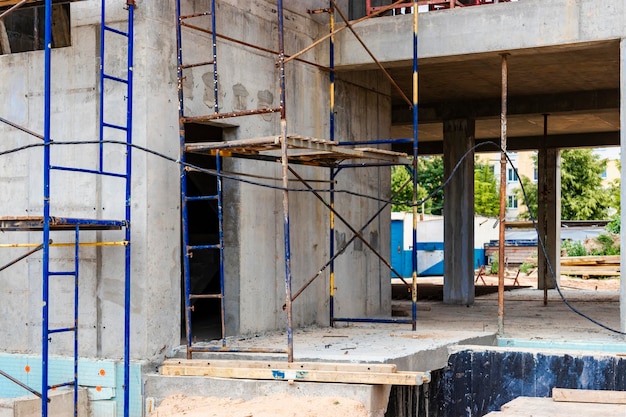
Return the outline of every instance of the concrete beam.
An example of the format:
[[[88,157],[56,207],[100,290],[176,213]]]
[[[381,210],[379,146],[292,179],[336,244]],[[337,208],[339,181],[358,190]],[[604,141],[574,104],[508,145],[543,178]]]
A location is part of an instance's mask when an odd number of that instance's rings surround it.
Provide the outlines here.
[[[626,28],[623,24],[626,14],[626,3],[620,1],[602,2],[595,0],[554,0],[547,2],[540,0],[527,0],[518,2],[502,3],[481,7],[459,8],[441,12],[419,14],[419,59],[428,58],[463,60],[463,55],[491,53],[495,56],[502,51],[529,49],[529,54],[534,49],[600,41],[626,37]],[[379,61],[389,66],[405,65],[412,59],[413,53],[411,40],[412,28],[412,15],[373,18],[356,25],[355,30],[365,41],[369,48]],[[375,67],[371,59],[351,33],[344,31],[337,36],[335,63],[337,69],[362,69],[368,66]],[[472,40],[460,43],[463,38]],[[441,36],[447,34],[455,36]]]
[[[567,112],[585,112],[597,110],[618,109],[620,105],[620,92],[618,88],[609,90],[583,91],[560,94],[551,94],[517,97],[509,97],[507,111],[507,115],[544,114],[549,114]],[[420,103],[418,115],[420,122],[435,122],[447,119],[464,118],[481,118],[500,117],[501,107],[501,98],[461,101],[456,102]],[[412,125],[412,111],[407,105],[394,105],[392,109],[392,125]]]
[[[590,147],[599,147],[620,146],[620,132],[596,132],[594,133],[566,134],[562,135],[550,135],[546,148],[567,148]],[[542,147],[544,140],[543,136],[523,136],[519,137],[507,137],[507,151],[537,150]],[[419,143],[419,155],[441,155],[444,151],[443,141],[424,141]],[[412,153],[412,145],[403,143],[394,145],[393,150],[399,152]],[[499,150],[494,147],[486,145],[477,149],[478,152],[498,152]],[[481,139],[474,140],[476,144],[487,142],[489,141],[499,143],[500,139],[495,138]]]

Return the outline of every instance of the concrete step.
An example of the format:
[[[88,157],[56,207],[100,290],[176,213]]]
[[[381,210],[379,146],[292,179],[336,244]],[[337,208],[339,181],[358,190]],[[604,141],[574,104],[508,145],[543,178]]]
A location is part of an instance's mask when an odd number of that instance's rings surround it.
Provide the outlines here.
[[[5,399],[0,399],[0,417],[40,417],[42,414],[41,399],[34,395],[25,396]],[[74,417],[74,393],[72,389],[60,389],[50,392],[49,397],[50,401],[48,405],[48,416],[53,417]],[[88,397],[88,393],[86,389],[79,389],[78,414],[79,417],[90,417],[90,411]]]

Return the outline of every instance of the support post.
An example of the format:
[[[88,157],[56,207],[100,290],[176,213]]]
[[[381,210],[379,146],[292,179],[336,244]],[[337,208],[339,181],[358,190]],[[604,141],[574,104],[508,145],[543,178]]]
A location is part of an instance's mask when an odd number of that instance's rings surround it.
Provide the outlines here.
[[[506,173],[507,161],[506,157],[507,145],[507,110],[508,88],[508,71],[507,58],[508,54],[501,54],[501,135],[500,184],[500,199],[499,222],[499,239],[498,262],[498,335],[502,336],[504,332],[504,287],[505,251],[505,232],[506,210]]]
[[[460,164],[452,179],[444,189],[444,303],[469,305],[474,302],[474,180],[474,154],[472,151]],[[475,138],[475,121],[472,119],[444,120],[444,139],[443,143],[444,159],[444,177],[448,178],[463,155],[474,146]]]
[[[547,262],[542,249],[538,245],[538,288],[543,290],[545,285],[549,290],[556,288],[555,279],[558,280],[560,275],[560,225],[561,221],[560,196],[561,183],[560,178],[560,150],[553,148],[543,148],[538,150],[538,229],[545,246],[547,254]],[[553,271],[554,277],[548,267],[548,261]]]
[[[620,160],[622,167],[626,167],[626,75],[626,38],[620,42],[620,113],[620,139],[621,155]],[[621,276],[619,296],[620,314],[620,328],[622,332],[626,332],[626,279]],[[624,229],[620,229],[620,246],[626,249],[626,236]],[[626,195],[626,182],[621,175],[620,187],[621,195]],[[626,224],[626,212],[623,205],[620,209],[620,219],[622,224]],[[626,265],[626,251],[622,250],[620,257],[620,264],[622,267],[621,271],[623,271],[623,265]]]

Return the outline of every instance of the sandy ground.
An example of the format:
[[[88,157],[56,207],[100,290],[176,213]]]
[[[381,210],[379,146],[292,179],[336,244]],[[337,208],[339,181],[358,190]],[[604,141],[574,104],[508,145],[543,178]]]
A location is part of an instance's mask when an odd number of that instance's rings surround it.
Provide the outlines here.
[[[295,397],[287,395],[272,395],[264,397],[259,397],[246,401],[241,399],[197,397],[189,397],[182,395],[176,395],[167,398],[151,413],[149,417],[278,417],[334,417],[338,416],[367,417],[368,413],[362,404],[351,399],[336,397]]]
[[[497,294],[492,292],[477,298],[473,306],[445,305],[439,300],[418,301],[418,329],[414,332],[401,325],[348,325],[344,327],[297,329],[294,336],[296,360],[304,360],[315,357],[328,361],[366,361],[377,355],[381,357],[406,354],[407,343],[446,343],[449,336],[460,337],[462,333],[483,334],[496,332],[497,328]],[[558,341],[591,341],[602,344],[620,342],[624,339],[596,326],[568,309],[554,290],[549,291],[549,305],[542,304],[543,291],[538,291],[536,274],[519,274],[518,279],[521,289],[513,288],[516,270],[509,270],[504,283],[509,287],[505,294],[505,337]],[[150,416],[157,417],[330,417],[340,416],[369,417],[364,405],[352,399],[336,397],[295,397],[281,394],[264,396],[249,400],[176,395],[166,398]],[[561,276],[560,283],[562,290],[572,303],[593,317],[613,327],[619,327],[619,279],[584,279]],[[241,338],[237,342],[244,344],[264,343],[269,346],[279,346],[284,343],[284,334],[280,333],[256,338]],[[393,300],[394,312],[401,316],[410,314],[410,300]],[[419,284],[442,285],[443,277],[419,278]],[[499,277],[489,275],[484,278],[486,286],[496,286]],[[480,280],[476,287],[484,285]]]

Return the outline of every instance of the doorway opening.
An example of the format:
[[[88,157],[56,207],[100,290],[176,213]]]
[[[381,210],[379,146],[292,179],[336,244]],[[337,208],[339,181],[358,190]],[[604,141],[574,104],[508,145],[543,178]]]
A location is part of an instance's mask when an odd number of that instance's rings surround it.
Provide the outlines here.
[[[219,244],[219,227],[218,204],[216,199],[191,201],[187,202],[187,222],[189,233],[189,246]],[[201,249],[192,251],[190,259],[190,294],[220,294],[220,256],[219,249]],[[205,341],[223,338],[221,326],[221,298],[202,298],[192,300],[191,327],[193,336],[195,341]],[[187,173],[187,197],[213,196],[217,194],[217,176],[189,169]],[[199,124],[185,124],[185,142],[190,143],[223,141],[223,128],[214,126]],[[185,162],[201,168],[216,170],[216,157],[209,155],[190,153],[185,153]],[[183,311],[181,327],[182,337],[186,338],[184,310],[185,302],[184,271],[182,271],[181,288]]]

